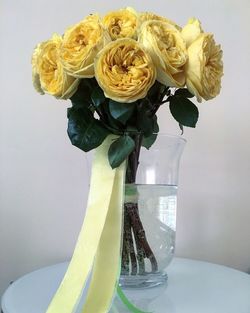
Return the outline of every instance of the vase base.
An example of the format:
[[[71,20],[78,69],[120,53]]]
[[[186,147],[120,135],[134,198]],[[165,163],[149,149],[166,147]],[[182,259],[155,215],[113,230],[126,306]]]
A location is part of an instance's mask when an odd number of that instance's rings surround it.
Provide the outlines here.
[[[167,283],[168,277],[168,275],[164,272],[160,272],[156,273],[151,273],[143,275],[121,275],[120,278],[119,283],[122,288],[127,289],[144,289],[156,287]]]

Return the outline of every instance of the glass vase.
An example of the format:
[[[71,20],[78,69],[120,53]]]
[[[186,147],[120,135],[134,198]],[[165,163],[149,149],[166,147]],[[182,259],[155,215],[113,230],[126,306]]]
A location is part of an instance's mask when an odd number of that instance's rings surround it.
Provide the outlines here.
[[[158,134],[155,141],[149,150],[143,147],[139,134],[133,137],[136,143],[136,148],[129,157],[127,161],[127,167],[125,191],[124,206],[123,233],[120,285],[124,288],[146,288],[161,285],[167,281],[167,267],[174,256],[175,244],[177,195],[179,163],[186,141],[182,137],[163,134]]]

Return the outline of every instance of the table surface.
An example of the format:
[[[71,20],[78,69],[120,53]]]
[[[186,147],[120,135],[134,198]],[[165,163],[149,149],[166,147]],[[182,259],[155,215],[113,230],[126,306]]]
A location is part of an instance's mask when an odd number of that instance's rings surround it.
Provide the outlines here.
[[[169,267],[168,272],[168,284],[164,286],[141,290],[125,290],[127,297],[136,305],[142,309],[156,313],[250,313],[250,275],[244,273],[230,268],[209,263],[186,259],[175,258]],[[22,277],[9,286],[2,298],[2,307],[3,313],[44,313],[66,270],[68,263],[61,263],[35,271]],[[129,312],[122,304],[117,297],[109,313],[125,313]],[[81,313],[80,309],[75,313]],[[82,301],[84,301],[84,294]]]

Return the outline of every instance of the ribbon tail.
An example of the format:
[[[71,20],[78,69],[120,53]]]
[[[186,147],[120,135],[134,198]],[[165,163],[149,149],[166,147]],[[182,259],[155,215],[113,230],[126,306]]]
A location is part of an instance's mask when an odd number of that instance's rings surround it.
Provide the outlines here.
[[[70,263],[66,273],[59,287],[46,312],[47,313],[73,313],[78,303],[89,274],[92,267],[106,219],[110,203],[116,170],[112,170],[109,165],[107,156],[109,147],[114,137],[110,136],[106,138],[103,144],[96,149],[95,157],[93,163],[90,187],[88,202],[87,208],[83,225]]]
[[[96,256],[90,285],[84,307],[83,308],[82,313],[104,313],[108,312],[112,304],[112,301],[115,294],[120,274],[120,263],[121,243],[122,227],[123,205],[125,170],[125,161],[116,171],[115,181],[114,184],[108,213]]]

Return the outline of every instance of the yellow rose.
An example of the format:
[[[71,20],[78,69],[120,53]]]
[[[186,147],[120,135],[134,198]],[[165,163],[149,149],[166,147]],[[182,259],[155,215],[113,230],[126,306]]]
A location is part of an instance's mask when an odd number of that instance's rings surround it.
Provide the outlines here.
[[[194,18],[190,18],[186,26],[184,26],[181,32],[182,36],[184,39],[186,43],[187,47],[189,47],[192,43],[192,42],[196,40],[203,31],[201,27],[201,24],[199,20]]]
[[[203,33],[188,47],[188,53],[189,59],[186,66],[186,83],[189,90],[192,93],[196,96],[198,101],[201,102],[202,98],[206,100],[212,99],[218,95],[220,91],[221,87],[221,77],[223,76],[223,72],[222,51],[220,45],[216,45],[212,34]]]
[[[165,22],[155,20],[151,20],[143,23],[141,27],[138,40],[146,49],[150,54],[157,69],[157,80],[163,84],[173,87],[181,87],[185,85],[185,76],[184,67],[187,60],[187,56],[186,45],[183,39],[179,30],[174,26]]]
[[[95,61],[95,72],[96,78],[101,88],[103,89],[105,96],[118,102],[130,103],[145,97],[148,91],[155,81],[156,75],[156,71],[150,56],[139,43],[132,39],[127,38],[125,39],[119,39],[108,44],[98,55]]]
[[[39,73],[38,72],[38,61],[41,49],[41,46],[45,44],[43,43],[39,43],[35,48],[33,52],[32,59],[31,64],[32,62],[32,77],[33,85],[37,92],[41,93],[39,94],[44,94],[44,92],[41,86],[40,77]]]
[[[137,12],[133,9],[129,7],[127,8],[116,11],[111,12],[106,15],[103,19],[103,22],[105,26],[108,30],[112,40],[115,40],[119,38],[135,38],[136,40],[137,33],[136,35],[137,27]]]
[[[161,16],[157,15],[153,13],[148,12],[144,12],[139,14],[139,27],[145,22],[151,20],[158,20],[164,22],[165,22],[174,26],[179,30],[182,28],[173,21]]]
[[[32,70],[33,84],[36,90],[42,94],[47,93],[61,99],[67,99],[72,96],[75,92],[78,86],[79,81],[76,79],[68,75],[64,70],[58,56],[60,47],[62,40],[61,36],[54,34],[50,40],[40,43],[35,49],[33,53],[32,60]]]
[[[63,41],[61,47],[60,55],[60,59],[66,72],[71,75],[75,77],[82,78],[89,78],[94,77],[94,59],[98,52],[111,40],[107,32],[104,28],[100,21],[99,16],[97,14],[89,16],[79,23],[74,26],[67,29],[63,37]]]

